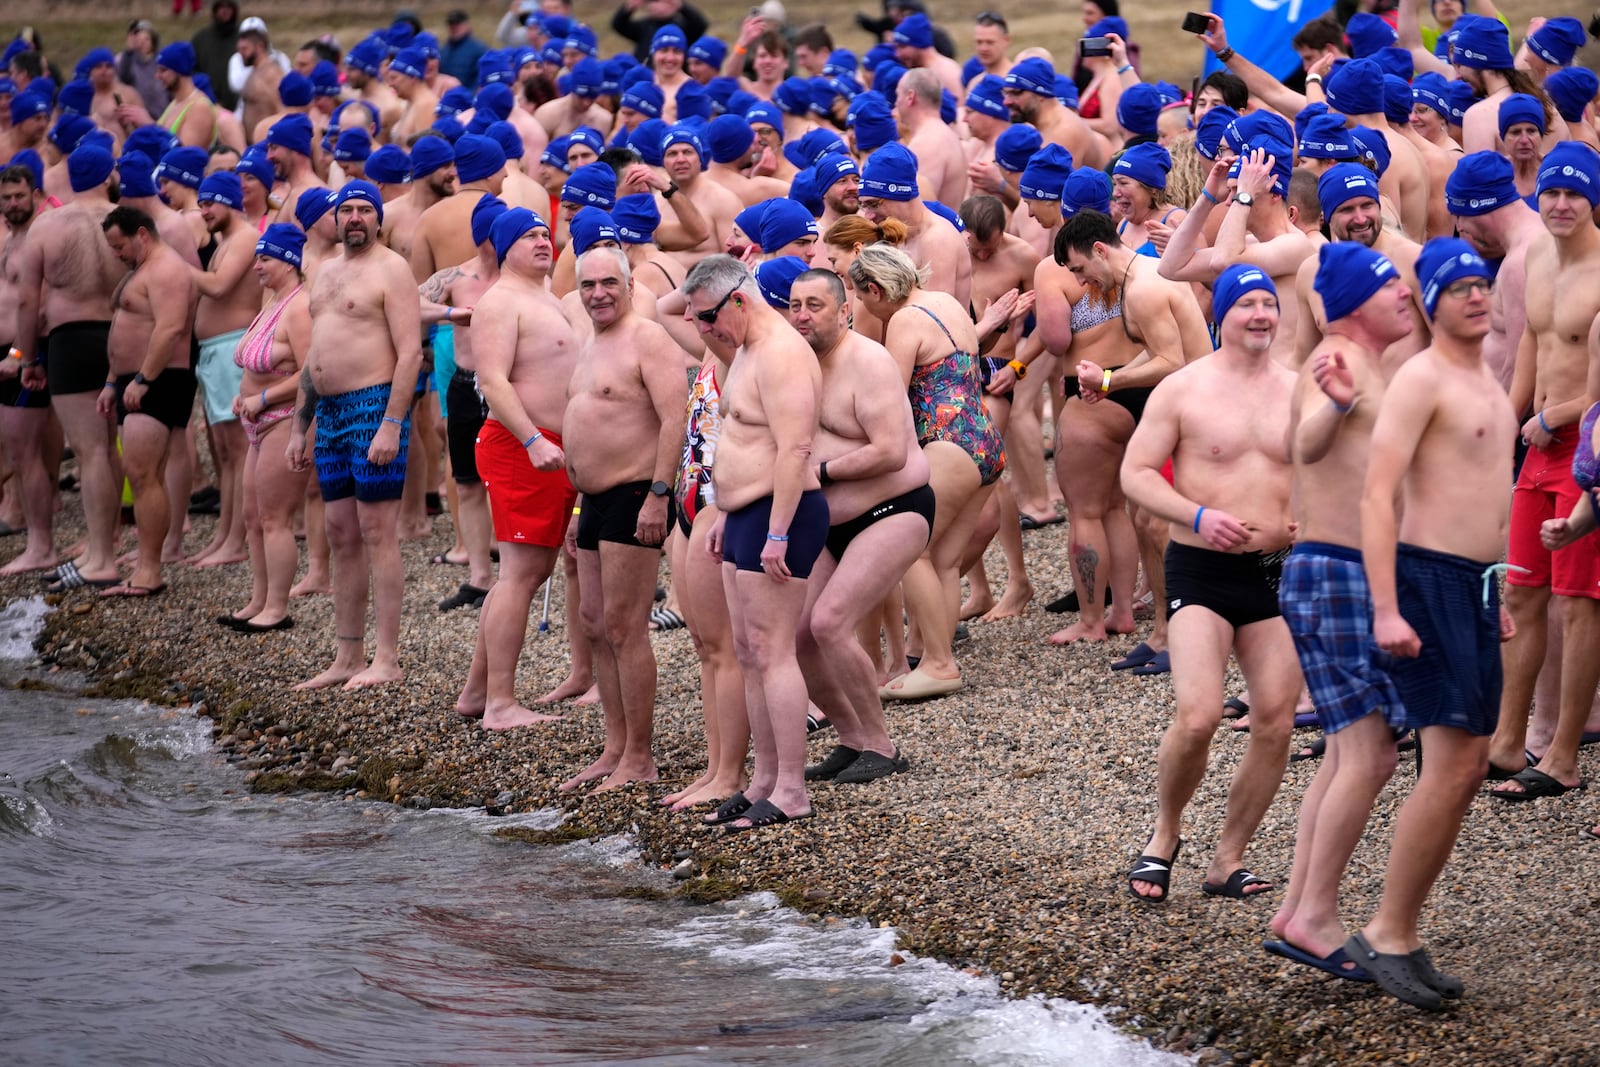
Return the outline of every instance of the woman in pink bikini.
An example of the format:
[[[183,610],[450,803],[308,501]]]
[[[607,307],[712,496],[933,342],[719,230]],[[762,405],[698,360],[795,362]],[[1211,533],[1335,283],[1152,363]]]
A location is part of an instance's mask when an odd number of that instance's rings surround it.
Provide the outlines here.
[[[234,360],[243,371],[241,392],[232,405],[245,431],[249,447],[244,468],[244,513],[253,578],[252,597],[244,609],[217,617],[220,624],[240,632],[257,633],[287,629],[294,625],[287,608],[298,556],[293,530],[294,511],[304,496],[308,473],[291,470],[280,439],[271,437],[271,430],[291,417],[298,388],[298,376],[308,351],[311,329],[308,295],[303,287],[302,260],[305,234],[290,223],[269,225],[257,243],[254,270],[265,291],[265,303],[236,348]]]

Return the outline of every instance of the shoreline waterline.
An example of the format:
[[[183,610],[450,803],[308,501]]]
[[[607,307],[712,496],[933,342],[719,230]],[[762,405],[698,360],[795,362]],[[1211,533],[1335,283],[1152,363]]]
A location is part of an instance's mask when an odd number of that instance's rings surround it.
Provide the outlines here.
[[[268,637],[225,637],[209,618],[248,595],[244,568],[180,572],[164,603],[110,604],[74,593],[50,619],[41,649],[48,662],[93,671],[105,693],[208,701],[221,747],[261,791],[292,788],[355,789],[402,804],[569,810],[562,828],[533,838],[548,841],[630,832],[648,859],[665,867],[691,860],[692,875],[668,892],[693,900],[726,900],[762,890],[805,913],[855,916],[897,928],[900,951],[995,975],[1009,998],[1037,993],[1106,1007],[1118,1027],[1205,1062],[1392,1062],[1464,1048],[1488,1058],[1525,1047],[1513,1035],[1539,1033],[1540,1062],[1584,1062],[1600,1020],[1588,991],[1600,980],[1600,931],[1558,919],[1596,906],[1581,863],[1570,862],[1577,827],[1596,821],[1586,797],[1545,806],[1475,803],[1456,854],[1423,920],[1434,959],[1468,980],[1468,998],[1449,1015],[1425,1020],[1373,993],[1267,956],[1258,948],[1282,891],[1254,904],[1204,899],[1197,888],[1244,738],[1219,732],[1207,778],[1191,811],[1171,902],[1157,909],[1129,901],[1124,876],[1154,817],[1154,751],[1170,714],[1170,684],[1110,674],[1104,664],[1138,639],[1053,650],[1042,641],[1057,620],[1034,609],[1020,619],[978,626],[958,652],[969,687],[953,697],[890,710],[890,730],[913,761],[912,771],[866,787],[818,787],[813,822],[729,838],[661,809],[655,799],[694,777],[703,765],[695,654],[682,630],[652,638],[659,664],[657,755],[663,782],[602,795],[560,796],[554,786],[599,751],[600,711],[563,705],[565,721],[497,736],[458,720],[452,710],[477,618],[433,613],[432,600],[453,590],[454,570],[425,564],[429,543],[405,546],[408,579],[401,647],[405,684],[361,693],[290,693],[289,685],[325,666],[332,613],[326,601],[296,601],[297,629]],[[1343,895],[1347,921],[1375,908],[1394,811],[1414,780],[1406,767],[1383,793]],[[1287,880],[1299,800],[1316,767],[1293,765],[1246,861],[1281,885]],[[567,672],[559,582],[547,635],[530,630],[518,683],[524,696],[548,690]],[[1034,582],[1042,591],[1066,586],[1065,536],[1041,530]],[[1563,963],[1507,978],[1497,963],[1531,953]],[[1506,891],[1505,871],[1532,869],[1547,875]],[[817,740],[810,757],[819,758],[833,742]]]

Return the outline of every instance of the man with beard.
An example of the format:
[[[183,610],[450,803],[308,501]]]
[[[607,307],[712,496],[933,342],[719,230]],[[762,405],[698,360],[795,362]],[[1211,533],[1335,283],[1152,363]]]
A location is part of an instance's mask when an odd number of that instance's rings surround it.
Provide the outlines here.
[[[581,511],[573,537],[582,592],[581,613],[605,716],[605,744],[600,757],[561,786],[565,790],[602,776],[601,790],[657,777],[651,746],[657,668],[647,626],[661,549],[674,520],[672,485],[679,463],[686,419],[687,388],[676,346],[663,328],[633,312],[631,275],[625,254],[618,247],[596,247],[580,257],[577,267],[577,291],[595,331],[573,374],[562,422],[567,474],[581,495]]]
[[[1177,708],[1159,751],[1157,826],[1128,875],[1129,892],[1141,903],[1165,903],[1179,847],[1182,814],[1206,774],[1208,751],[1222,716],[1224,676],[1230,651],[1236,656],[1253,697],[1251,738],[1229,790],[1226,818],[1201,889],[1208,895],[1247,900],[1274,887],[1243,865],[1244,852],[1277,791],[1287,760],[1294,704],[1302,683],[1294,646],[1278,607],[1277,586],[1283,558],[1291,541],[1288,429],[1295,375],[1270,358],[1278,320],[1276,289],[1263,269],[1239,264],[1222,272],[1213,289],[1213,315],[1222,339],[1218,351],[1165,377],[1154,389],[1122,464],[1122,486],[1130,502],[1172,524],[1165,562],[1172,676]],[[1161,471],[1168,458],[1174,462],[1175,484],[1168,484]]]
[[[452,195],[456,190],[457,174],[453,147],[447,139],[433,133],[417,139],[410,156],[411,178],[409,191],[385,205],[382,238],[389,247],[410,262],[414,237],[420,217],[429,209]]]
[[[59,430],[51,431],[50,398],[45,390],[33,391],[22,384],[20,360],[6,359],[0,366],[0,435],[17,485],[28,538],[23,552],[0,569],[0,574],[11,575],[52,568],[58,563],[53,544],[53,526],[55,490],[45,459],[47,436],[59,437]],[[17,335],[17,314],[20,310],[19,280],[23,249],[43,200],[32,170],[18,164],[0,171],[0,214],[4,215],[7,230],[0,251],[0,347],[12,352]]]
[[[285,67],[276,60],[279,55],[271,47],[265,28],[250,25],[260,20],[248,20],[239,37],[236,53],[245,76],[239,90],[242,100],[242,124],[245,130],[254,131],[261,122],[276,111],[279,104],[278,87],[285,73]]]
[[[1502,102],[1514,93],[1525,93],[1543,97],[1529,75],[1516,67],[1510,45],[1509,29],[1496,18],[1468,15],[1458,20],[1456,37],[1451,52],[1458,78],[1471,87],[1480,99],[1468,109],[1462,120],[1462,143],[1465,153],[1503,150],[1499,132],[1499,113]],[[1566,126],[1561,117],[1546,114],[1551,131],[1558,139],[1566,136]]]
[[[442,266],[464,262],[472,257],[476,247],[472,241],[470,221],[474,208],[484,195],[497,196],[501,193],[505,163],[505,154],[494,139],[480,135],[466,134],[457,140],[454,149],[455,188],[450,194],[425,209],[417,219],[408,260],[419,285]]]
[[[369,38],[352,47],[345,57],[345,85],[356,93],[356,99],[377,109],[380,132],[391,130],[402,114],[403,105],[392,89],[381,81],[380,73],[385,51],[381,45]]]
[[[1333,242],[1355,242],[1380,254],[1392,263],[1405,287],[1412,293],[1412,329],[1388,341],[1379,358],[1381,373],[1389,378],[1402,362],[1427,346],[1431,335],[1420,305],[1420,289],[1415,278],[1415,260],[1422,247],[1397,232],[1382,227],[1378,183],[1369,168],[1358,164],[1335,164],[1318,179],[1317,188],[1322,214]],[[1314,286],[1320,265],[1317,255],[1307,257],[1295,277],[1295,289],[1300,308],[1296,345],[1296,364],[1302,363],[1324,338],[1326,320],[1321,297]]]
[[[302,193],[326,187],[313,169],[311,156],[313,129],[310,119],[303,115],[292,115],[281,119],[269,129],[266,139],[268,160],[272,163],[278,181],[284,186],[282,202],[274,221],[289,222],[294,221],[294,210]]]
[[[161,569],[172,518],[165,479],[168,457],[183,450],[196,387],[194,373],[189,364],[196,292],[190,265],[158,235],[154,221],[138,209],[124,205],[107,214],[102,226],[111,249],[133,272],[123,281],[116,296],[108,346],[110,378],[97,398],[97,409],[103,417],[116,416],[122,449],[122,468],[132,488],[138,547],[134,570],[124,583],[102,590],[103,597],[152,597],[166,590]]]
[[[876,667],[856,637],[856,629],[885,599],[925,548],[932,529],[934,505],[927,460],[918,443],[910,406],[897,364],[885,348],[848,328],[849,303],[841,280],[828,270],[811,270],[797,277],[790,289],[790,320],[816,355],[822,374],[819,426],[813,457],[830,516],[826,549],[812,573],[796,643],[811,697],[838,731],[839,743],[820,764],[807,768],[806,779],[860,784],[908,769],[909,763],[887,734]]]
[[[819,232],[824,233],[843,216],[857,214],[860,206],[860,171],[853,158],[846,154],[830,154],[817,161],[813,167],[817,185],[821,191],[825,210],[818,220]]]
[[[398,641],[405,572],[399,551],[398,516],[405,475],[409,408],[421,362],[420,300],[406,262],[377,239],[383,216],[377,187],[359,180],[340,189],[334,213],[345,253],[322,264],[311,294],[312,334],[289,444],[290,461],[297,471],[307,467],[306,433],[314,416],[317,424],[315,458],[333,564],[336,654],[332,666],[296,687],[310,689],[339,685],[352,689],[398,681],[403,675],[398,659]],[[370,666],[366,663],[364,635],[369,583],[373,591],[376,648]]]
[[[114,549],[120,495],[113,474],[110,427],[95,409],[95,401],[108,376],[107,344],[113,291],[125,273],[100,231],[101,220],[110,212],[109,187],[114,165],[110,154],[100,147],[81,147],[68,161],[75,200],[39,216],[31,226],[18,267],[16,345],[24,361],[22,385],[31,392],[43,393],[48,384],[51,405],[77,458],[86,531],[86,552],[58,568],[57,590],[90,584],[111,585],[118,580]]]
[[[196,68],[195,49],[187,42],[176,42],[163,47],[158,56],[157,74],[170,97],[170,102],[157,122],[178,138],[182,144],[208,149],[216,139],[217,124],[212,104],[206,95],[194,84],[193,77]]]
[[[247,451],[245,432],[232,407],[242,381],[242,371],[234,361],[234,350],[261,307],[261,287],[252,270],[257,232],[245,217],[242,187],[238,176],[224,170],[203,179],[198,194],[200,209],[216,245],[205,270],[194,269],[200,297],[193,331],[199,342],[199,359],[195,371],[202,392],[205,415],[210,428],[220,500],[220,511],[215,535],[206,547],[189,560],[196,565],[211,566],[240,562],[248,558],[243,515],[243,469]]]
[[[1100,168],[1107,162],[1107,153],[1102,149],[1103,142],[1078,115],[1065,107],[1055,95],[1056,72],[1049,61],[1035,57],[1015,64],[1006,75],[1003,98],[1015,123],[1026,123],[1035,127],[1046,142],[1058,144],[1068,150],[1077,166]]]
[[[391,142],[403,145],[432,125],[439,98],[425,80],[428,62],[428,58],[421,48],[409,47],[402,50],[393,57],[386,75],[387,84],[403,104],[403,108],[390,133]]]

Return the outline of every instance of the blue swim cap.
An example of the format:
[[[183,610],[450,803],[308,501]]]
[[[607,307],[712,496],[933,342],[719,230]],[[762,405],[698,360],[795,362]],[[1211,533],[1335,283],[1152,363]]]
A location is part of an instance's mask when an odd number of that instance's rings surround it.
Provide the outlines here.
[[[1373,296],[1390,280],[1399,276],[1394,264],[1385,256],[1358,242],[1337,242],[1329,241],[1319,248],[1319,264],[1312,286],[1323,301],[1326,321],[1331,323],[1348,316]]]

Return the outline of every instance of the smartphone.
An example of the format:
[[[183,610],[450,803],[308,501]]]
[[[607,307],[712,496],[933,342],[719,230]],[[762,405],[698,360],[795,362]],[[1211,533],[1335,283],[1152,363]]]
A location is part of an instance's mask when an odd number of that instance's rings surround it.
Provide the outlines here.
[[[1191,12],[1184,14],[1181,26],[1183,32],[1199,35],[1207,33],[1210,27],[1210,21],[1208,15]]]
[[[1087,37],[1080,40],[1080,56],[1085,58],[1094,57],[1106,57],[1111,55],[1110,43],[1108,37]]]

